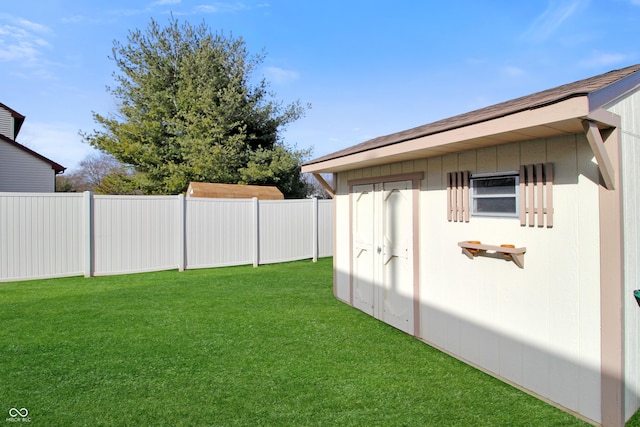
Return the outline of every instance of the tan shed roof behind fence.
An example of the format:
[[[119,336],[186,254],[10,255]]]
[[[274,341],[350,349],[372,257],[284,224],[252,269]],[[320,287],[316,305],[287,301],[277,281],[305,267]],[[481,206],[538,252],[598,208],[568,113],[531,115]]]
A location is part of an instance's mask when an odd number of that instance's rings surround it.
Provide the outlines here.
[[[243,199],[256,197],[260,200],[281,200],[285,198],[277,187],[273,186],[246,185],[232,184],[204,183],[202,182],[191,182],[187,190],[187,197],[206,198],[243,198]]]

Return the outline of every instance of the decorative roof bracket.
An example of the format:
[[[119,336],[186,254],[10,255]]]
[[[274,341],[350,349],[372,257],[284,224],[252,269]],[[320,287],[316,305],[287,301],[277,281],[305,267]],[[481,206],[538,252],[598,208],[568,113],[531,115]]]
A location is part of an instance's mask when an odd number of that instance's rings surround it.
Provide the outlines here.
[[[314,178],[316,179],[332,198],[335,198],[335,191],[324,179],[319,173],[313,173]]]
[[[610,190],[615,190],[615,171],[605,147],[603,138],[597,123],[589,117],[582,121],[583,126],[587,139],[595,157],[603,180],[604,187]]]

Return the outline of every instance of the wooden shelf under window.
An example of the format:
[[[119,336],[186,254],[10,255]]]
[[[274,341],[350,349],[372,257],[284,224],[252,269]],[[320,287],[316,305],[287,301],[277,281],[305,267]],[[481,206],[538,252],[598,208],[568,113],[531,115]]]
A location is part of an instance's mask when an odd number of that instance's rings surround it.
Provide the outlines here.
[[[485,255],[489,252],[493,252],[495,254],[501,254],[502,258],[513,261],[519,268],[524,268],[524,255],[526,251],[526,247],[508,247],[492,245],[482,244],[472,241],[463,241],[458,243],[458,246],[462,248],[462,252],[471,259],[478,255]]]

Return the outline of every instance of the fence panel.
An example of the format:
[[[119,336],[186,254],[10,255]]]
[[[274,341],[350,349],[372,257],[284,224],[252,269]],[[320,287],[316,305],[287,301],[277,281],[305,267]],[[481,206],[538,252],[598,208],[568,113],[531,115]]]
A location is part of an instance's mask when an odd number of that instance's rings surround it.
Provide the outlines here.
[[[94,274],[99,275],[130,273],[178,268],[180,247],[178,230],[179,222],[179,198],[175,196],[94,196]]]
[[[32,193],[27,196],[22,193],[0,193],[0,280],[4,281],[81,275],[83,271],[83,250],[84,220],[82,207],[83,194]]]
[[[332,256],[333,252],[333,204],[332,200],[318,200],[318,257],[325,257]]]
[[[211,199],[189,198],[186,201],[186,229],[185,233],[186,247],[186,268],[199,268],[251,264],[253,260],[254,235],[253,230],[253,201],[249,199]]]
[[[259,205],[259,260],[260,264],[283,262],[309,258],[313,258],[313,199],[303,199],[299,200],[261,201]]]
[[[0,281],[6,281],[79,275],[107,275],[171,269],[200,268],[249,264],[257,265],[332,255],[333,218],[331,201],[298,200],[266,201],[243,199],[186,199],[182,196],[94,196],[88,193],[0,193]]]

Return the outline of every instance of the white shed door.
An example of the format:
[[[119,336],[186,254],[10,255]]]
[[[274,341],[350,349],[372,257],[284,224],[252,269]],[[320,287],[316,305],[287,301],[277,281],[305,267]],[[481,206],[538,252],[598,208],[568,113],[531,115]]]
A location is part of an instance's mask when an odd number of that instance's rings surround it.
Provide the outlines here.
[[[370,315],[374,316],[374,259],[375,255],[374,238],[374,187],[373,184],[354,186],[353,191],[353,237],[353,306]]]
[[[353,303],[355,307],[403,331],[413,334],[413,211],[411,189],[411,181],[402,181],[379,184],[368,184],[353,187],[353,272]]]

